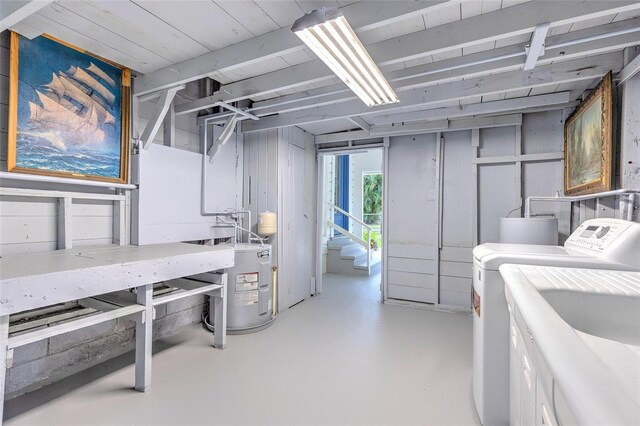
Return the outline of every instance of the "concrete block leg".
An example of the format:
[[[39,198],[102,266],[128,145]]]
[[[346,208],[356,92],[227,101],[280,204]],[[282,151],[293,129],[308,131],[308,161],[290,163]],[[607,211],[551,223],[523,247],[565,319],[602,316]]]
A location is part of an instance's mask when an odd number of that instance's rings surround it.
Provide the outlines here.
[[[153,308],[152,304],[153,288],[152,284],[137,287],[137,303],[146,307],[144,314],[141,318],[136,321],[136,326],[135,375],[135,388],[137,391],[144,392],[150,389],[151,383],[151,376],[152,344]]]
[[[228,273],[223,273],[221,279],[222,288],[219,289],[214,296],[214,302],[215,312],[213,325],[215,330],[214,337],[214,347],[218,349],[224,349],[226,344],[227,300],[227,281]]]

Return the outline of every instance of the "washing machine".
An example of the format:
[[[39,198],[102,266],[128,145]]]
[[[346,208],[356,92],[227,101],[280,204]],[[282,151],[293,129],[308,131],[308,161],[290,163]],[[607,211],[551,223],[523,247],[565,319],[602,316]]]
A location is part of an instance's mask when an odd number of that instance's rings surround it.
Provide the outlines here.
[[[488,243],[474,247],[473,255],[473,394],[477,412],[484,426],[508,425],[510,421],[509,410],[509,316],[504,290],[504,282],[498,270],[502,264],[513,264],[570,267],[587,269],[640,270],[640,223],[621,220],[600,218],[586,221],[576,229],[562,246]]]

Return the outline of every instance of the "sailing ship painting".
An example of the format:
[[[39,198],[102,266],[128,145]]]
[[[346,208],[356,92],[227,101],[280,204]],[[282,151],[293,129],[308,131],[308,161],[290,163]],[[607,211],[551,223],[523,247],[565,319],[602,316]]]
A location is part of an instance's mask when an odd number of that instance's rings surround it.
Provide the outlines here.
[[[123,156],[125,154],[122,131],[122,69],[93,56],[64,45],[42,35],[31,40],[15,35],[18,40],[18,58],[15,143],[15,171],[41,172],[45,174],[59,174],[71,177],[96,178],[103,180],[123,180]]]

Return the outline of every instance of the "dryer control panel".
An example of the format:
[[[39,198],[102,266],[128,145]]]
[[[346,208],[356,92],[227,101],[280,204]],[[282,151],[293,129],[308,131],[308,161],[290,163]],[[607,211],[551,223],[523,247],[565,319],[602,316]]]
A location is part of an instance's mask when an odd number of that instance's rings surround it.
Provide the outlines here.
[[[607,219],[601,218],[586,221],[579,226],[571,235],[564,244],[565,248],[570,249],[584,253],[596,254],[600,254],[614,261],[620,255],[623,257],[617,261],[624,261],[630,257],[628,255],[635,253],[636,258],[635,263],[640,264],[640,223],[633,222],[617,219]],[[630,253],[617,253],[624,250]]]

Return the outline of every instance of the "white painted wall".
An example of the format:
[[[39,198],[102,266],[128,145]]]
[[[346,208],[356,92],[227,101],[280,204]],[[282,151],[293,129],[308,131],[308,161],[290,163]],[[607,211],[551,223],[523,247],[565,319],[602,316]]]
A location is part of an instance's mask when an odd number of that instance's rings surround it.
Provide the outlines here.
[[[180,144],[173,148],[158,144],[152,144],[148,150],[141,149],[137,155],[132,155],[132,162],[137,173],[134,178],[140,189],[134,191],[134,223],[133,242],[140,245],[170,242],[205,240],[213,237],[212,228],[217,224],[215,216],[205,216],[201,215],[202,163],[202,148],[196,152],[179,148]],[[225,212],[243,209],[242,202],[243,168],[243,149],[242,136],[234,133],[210,163],[207,159],[206,212]],[[220,126],[209,126],[209,130],[215,138],[222,132]],[[182,139],[177,133],[176,142]]]

